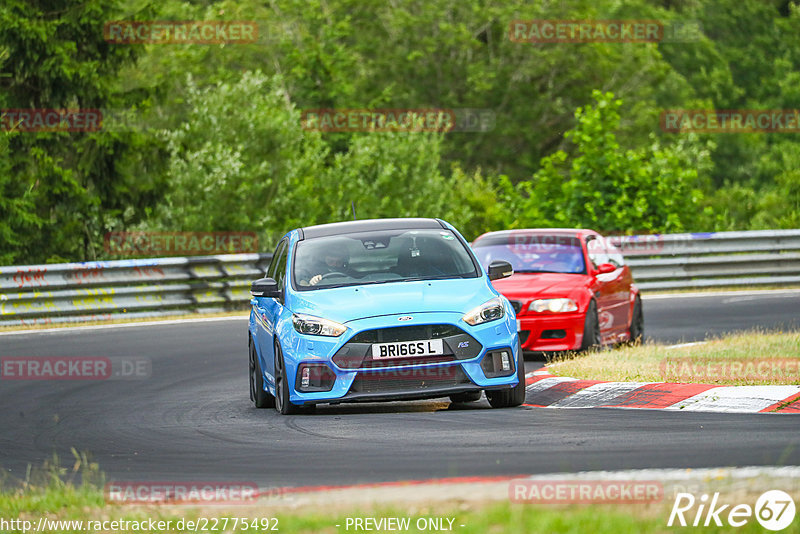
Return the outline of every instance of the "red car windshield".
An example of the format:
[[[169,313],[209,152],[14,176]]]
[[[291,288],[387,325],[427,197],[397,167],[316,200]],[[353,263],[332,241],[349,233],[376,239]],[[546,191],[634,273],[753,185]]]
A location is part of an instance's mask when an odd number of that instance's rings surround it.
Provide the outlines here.
[[[540,273],[547,272],[581,274],[586,274],[586,266],[580,240],[576,236],[537,234],[513,233],[506,233],[498,235],[488,235],[481,238],[473,244],[474,251],[485,270],[492,261],[501,260],[509,261],[517,273]]]

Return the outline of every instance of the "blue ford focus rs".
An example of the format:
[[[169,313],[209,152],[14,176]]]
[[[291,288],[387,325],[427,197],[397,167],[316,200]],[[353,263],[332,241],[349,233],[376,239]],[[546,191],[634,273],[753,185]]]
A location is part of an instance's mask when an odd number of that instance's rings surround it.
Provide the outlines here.
[[[483,391],[492,407],[506,407],[522,405],[525,393],[524,366],[517,333],[515,313],[508,300],[494,289],[489,281],[512,275],[511,265],[501,260],[491,264],[485,272],[462,236],[450,225],[442,220],[409,218],[353,221],[295,229],[284,236],[276,248],[265,278],[253,282],[249,331],[250,398],[258,408],[273,407],[284,415],[321,403],[402,400],[448,397],[454,402],[478,401]]]

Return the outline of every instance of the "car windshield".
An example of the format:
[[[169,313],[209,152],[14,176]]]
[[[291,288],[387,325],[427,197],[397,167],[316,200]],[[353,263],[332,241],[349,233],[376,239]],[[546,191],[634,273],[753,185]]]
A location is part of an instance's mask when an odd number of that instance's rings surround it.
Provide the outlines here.
[[[481,264],[486,268],[492,261],[501,260],[509,261],[517,273],[538,273],[549,272],[583,274],[587,271],[580,240],[576,236],[523,233],[511,233],[492,236],[488,235],[478,240],[473,244],[473,248]]]
[[[293,279],[295,288],[300,291],[357,285],[437,279],[460,278],[474,278],[480,275],[466,246],[450,230],[407,230],[372,232],[363,232],[305,240],[298,243],[293,264]]]

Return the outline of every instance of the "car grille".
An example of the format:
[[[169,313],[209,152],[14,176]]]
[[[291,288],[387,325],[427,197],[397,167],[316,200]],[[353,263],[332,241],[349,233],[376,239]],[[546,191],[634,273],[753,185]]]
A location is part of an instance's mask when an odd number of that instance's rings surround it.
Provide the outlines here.
[[[434,324],[430,325],[410,325],[369,330],[358,333],[340,348],[331,360],[342,369],[349,369],[416,366],[423,364],[438,363],[475,358],[481,353],[482,346],[477,340],[455,325],[447,324]],[[371,346],[376,343],[385,343],[426,340],[442,338],[444,346],[444,354],[412,357],[402,357],[373,360],[371,356]]]
[[[378,393],[398,391],[421,391],[451,387],[471,383],[459,364],[451,366],[444,366],[370,372],[366,373],[359,373],[354,380],[349,393]]]
[[[380,360],[364,360],[360,368],[371,368],[392,367],[407,366],[454,361],[456,358],[452,355],[433,355],[414,358],[392,358]]]
[[[443,324],[436,324],[432,325],[417,325],[394,327],[370,330],[361,332],[352,338],[348,343],[378,343],[421,340],[428,339],[438,339],[456,335],[465,334],[463,330],[453,325]]]

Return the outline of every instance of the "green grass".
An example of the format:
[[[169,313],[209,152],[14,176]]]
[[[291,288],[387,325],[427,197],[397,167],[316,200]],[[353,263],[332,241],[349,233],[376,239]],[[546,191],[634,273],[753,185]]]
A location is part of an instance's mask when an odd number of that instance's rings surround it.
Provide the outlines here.
[[[702,344],[670,349],[664,345],[650,344],[624,347],[585,354],[568,354],[555,357],[547,366],[554,374],[582,379],[610,381],[676,382],[703,383],[726,385],[751,385],[800,384],[800,332],[773,332],[751,331],[711,339]],[[776,368],[771,367],[765,372],[758,372],[758,363],[784,359]]]
[[[247,505],[209,506],[198,507],[187,505],[131,505],[109,504],[105,502],[102,487],[104,477],[86,455],[73,451],[74,465],[63,468],[55,457],[42,468],[29,472],[25,479],[10,484],[8,480],[0,494],[0,518],[7,520],[25,519],[36,525],[40,517],[56,520],[109,521],[115,520],[138,521],[170,521],[170,529],[135,528],[117,529],[112,532],[164,533],[193,532],[222,532],[222,528],[207,530],[190,528],[178,529],[178,521],[194,520],[218,518],[218,526],[228,517],[228,532],[233,532],[234,517],[252,519],[278,518],[278,532],[289,533],[327,534],[358,532],[352,528],[346,530],[347,518],[409,518],[411,527],[406,532],[433,532],[415,527],[419,518],[452,518],[453,532],[462,534],[539,533],[556,534],[561,533],[632,534],[636,533],[687,532],[721,533],[731,531],[730,526],[689,528],[666,527],[673,499],[666,497],[663,502],[633,505],[566,505],[518,504],[510,503],[504,494],[491,501],[458,501],[445,499],[441,502],[419,501],[412,503],[398,501],[387,505],[349,505],[332,494],[328,505],[318,503],[302,506],[300,502],[261,501]],[[736,531],[746,534],[764,531],[752,518],[749,523]],[[39,532],[92,532],[96,530],[62,528],[58,530],[49,529]],[[736,502],[753,504],[756,496],[738,495]],[[800,533],[800,521],[796,520],[784,533]],[[275,532],[270,530],[242,530],[240,519],[236,532]],[[22,532],[18,528],[0,532]]]
[[[412,526],[406,532],[427,532],[416,527],[418,518],[453,518],[453,532],[468,534],[521,533],[581,533],[612,534],[659,533],[674,530],[665,525],[669,515],[669,505],[664,503],[647,507],[615,505],[550,506],[546,505],[514,504],[507,502],[439,507],[423,510],[400,506],[354,509],[346,513],[326,514],[315,511],[290,510],[276,511],[269,506],[249,507],[238,512],[229,509],[224,512],[192,509],[178,510],[178,506],[129,509],[123,505],[104,505],[101,491],[62,488],[46,490],[42,492],[0,496],[0,518],[27,518],[35,523],[42,514],[52,519],[107,520],[121,519],[131,521],[158,520],[171,521],[171,528],[165,530],[133,528],[114,532],[183,532],[177,529],[178,521],[196,520],[200,518],[228,517],[228,532],[232,532],[234,517],[261,518],[273,517],[278,519],[278,533],[337,533],[354,532],[353,528],[345,529],[347,517],[410,518]],[[682,532],[730,532],[730,527],[678,528]],[[753,519],[747,526],[736,530],[743,533],[764,532]],[[783,533],[800,533],[800,523],[796,522]],[[64,529],[57,532],[87,532],[79,529]]]

